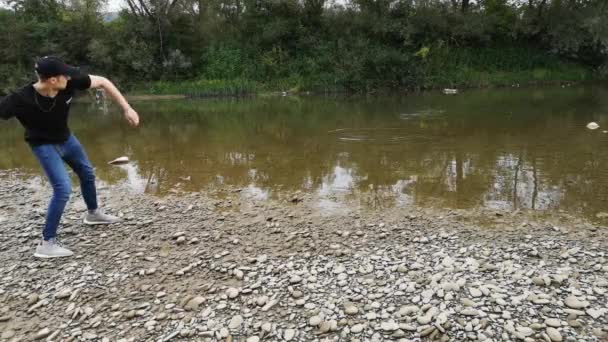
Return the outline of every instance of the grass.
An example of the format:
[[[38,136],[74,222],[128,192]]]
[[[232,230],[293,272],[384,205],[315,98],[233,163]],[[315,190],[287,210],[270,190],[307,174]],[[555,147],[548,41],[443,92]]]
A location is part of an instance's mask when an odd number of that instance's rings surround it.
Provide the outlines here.
[[[197,79],[199,80],[175,81],[157,81],[136,86],[129,94],[136,95],[172,95],[176,94],[185,95],[191,97],[210,97],[233,96],[243,96],[256,93],[258,90],[258,86],[256,82],[245,80],[217,80]]]
[[[512,86],[535,84],[548,84],[562,82],[581,82],[595,80],[599,77],[591,68],[565,60],[530,47],[470,48],[452,48],[443,46],[435,48],[431,47],[422,48],[423,53],[416,53],[411,62],[399,66],[383,60],[369,60],[381,69],[372,68],[372,70],[386,70],[381,67],[392,66],[396,68],[392,75],[387,75],[383,78],[380,71],[367,72],[366,76],[359,71],[349,69],[335,70],[328,66],[321,72],[300,73],[296,64],[285,64],[285,68],[293,67],[293,71],[282,73],[289,75],[263,81],[250,80],[246,77],[239,79],[200,79],[180,81],[159,81],[137,85],[131,94],[162,95],[184,95],[192,97],[215,97],[270,93],[287,91],[293,93],[308,91],[319,93],[327,92],[340,93],[369,93],[378,90],[403,89],[466,88],[476,88]],[[408,75],[401,81],[396,81],[395,75]],[[367,62],[357,65],[365,66]]]

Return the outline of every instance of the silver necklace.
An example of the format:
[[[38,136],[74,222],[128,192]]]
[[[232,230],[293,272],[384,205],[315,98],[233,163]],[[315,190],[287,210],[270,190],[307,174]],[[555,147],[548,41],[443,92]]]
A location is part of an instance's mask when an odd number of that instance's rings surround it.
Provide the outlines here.
[[[46,113],[51,112],[54,108],[56,104],[56,102],[57,96],[53,97],[53,102],[50,107],[46,110],[41,106],[38,100],[38,96],[39,96],[38,92],[34,87],[35,98],[35,102],[41,111]]]

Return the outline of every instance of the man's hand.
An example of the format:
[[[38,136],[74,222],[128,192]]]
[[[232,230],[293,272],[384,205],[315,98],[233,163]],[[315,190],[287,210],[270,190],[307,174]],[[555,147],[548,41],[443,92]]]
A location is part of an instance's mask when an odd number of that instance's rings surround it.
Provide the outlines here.
[[[130,107],[129,108],[125,110],[124,114],[126,119],[130,125],[134,127],[138,126],[139,122],[139,116],[137,112]]]

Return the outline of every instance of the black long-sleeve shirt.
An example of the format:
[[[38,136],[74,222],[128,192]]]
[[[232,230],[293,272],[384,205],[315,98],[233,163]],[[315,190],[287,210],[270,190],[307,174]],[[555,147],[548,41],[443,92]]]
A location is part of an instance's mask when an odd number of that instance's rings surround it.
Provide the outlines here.
[[[71,135],[68,125],[68,117],[70,106],[76,90],[84,90],[90,87],[91,81],[89,75],[82,75],[69,80],[65,89],[59,91],[57,95],[52,98],[41,95],[34,88],[32,82],[0,100],[0,118],[7,120],[15,116],[25,129],[25,140],[32,145],[64,143]]]

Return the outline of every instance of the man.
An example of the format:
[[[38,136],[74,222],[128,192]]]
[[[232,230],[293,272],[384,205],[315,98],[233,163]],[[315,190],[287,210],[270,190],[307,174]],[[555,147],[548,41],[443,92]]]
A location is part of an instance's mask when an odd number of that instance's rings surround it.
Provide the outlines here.
[[[59,244],[56,236],[61,217],[71,192],[71,181],[63,162],[67,163],[79,177],[82,195],[87,206],[88,210],[83,222],[90,225],[114,223],[120,221],[117,217],[103,213],[98,209],[94,170],[82,146],[69,129],[67,121],[71,102],[77,90],[85,90],[89,88],[103,88],[124,111],[125,119],[133,126],[137,126],[139,122],[138,114],[134,111],[116,87],[104,77],[81,74],[79,69],[66,64],[60,58],[47,56],[38,60],[35,66],[38,81],[22,87],[0,101],[0,118],[7,120],[15,116],[25,128],[25,139],[29,144],[33,153],[39,162],[53,188],[53,194],[47,212],[42,241],[37,246],[34,257],[49,258],[72,256],[73,252]]]

